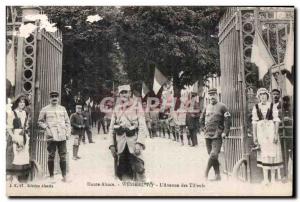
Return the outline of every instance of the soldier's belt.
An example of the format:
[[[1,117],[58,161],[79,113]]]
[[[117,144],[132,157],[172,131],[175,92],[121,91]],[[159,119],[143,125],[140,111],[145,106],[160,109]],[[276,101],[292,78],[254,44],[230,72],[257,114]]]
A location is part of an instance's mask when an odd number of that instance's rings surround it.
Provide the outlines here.
[[[125,128],[119,127],[121,128],[115,129],[114,129],[117,135],[120,136],[124,134],[125,133],[127,137],[131,137],[136,135],[137,131],[137,129],[129,130],[131,129]]]

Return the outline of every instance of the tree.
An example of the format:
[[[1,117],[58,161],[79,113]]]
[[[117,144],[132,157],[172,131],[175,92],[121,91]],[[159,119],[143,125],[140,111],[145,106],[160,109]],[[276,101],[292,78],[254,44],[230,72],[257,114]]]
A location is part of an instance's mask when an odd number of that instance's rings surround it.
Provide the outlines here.
[[[225,8],[213,7],[85,7],[44,7],[45,11],[63,32],[64,53],[63,64],[63,84],[68,83],[73,78],[75,91],[79,91],[83,86],[89,92],[105,95],[112,83],[106,80],[114,80],[116,85],[123,82],[130,82],[137,86],[144,81],[148,86],[152,86],[154,68],[158,67],[166,76],[173,80],[175,96],[179,96],[182,88],[187,84],[191,84],[198,80],[202,81],[211,74],[219,72],[219,53],[216,35],[218,31],[217,26],[220,17]],[[88,16],[97,14],[103,18],[99,21],[90,24],[86,20]]]
[[[100,95],[104,96],[110,94],[114,78],[121,70],[117,68],[120,63],[121,57],[120,52],[117,47],[116,34],[116,24],[119,13],[118,9],[115,7],[103,7],[81,6],[74,6],[70,7],[43,7],[43,9],[48,16],[57,26],[63,32],[63,43],[64,47],[63,58],[63,85],[68,84],[72,78],[72,89],[74,93],[81,91],[85,97],[93,95]],[[98,14],[102,19],[96,22],[91,23],[86,21],[88,16]],[[102,97],[95,96],[98,101]]]
[[[119,20],[120,28],[118,36],[118,40],[125,56],[125,60],[124,67],[132,81],[142,80],[152,87],[152,82],[154,67],[158,67],[163,73],[173,80],[175,96],[180,96],[180,91],[185,84],[191,84],[198,80],[202,81],[210,74],[219,72],[219,53],[216,35],[218,31],[217,26],[220,17],[225,8],[211,7],[122,7],[121,10],[123,18]],[[179,73],[183,71],[183,74],[179,78]]]

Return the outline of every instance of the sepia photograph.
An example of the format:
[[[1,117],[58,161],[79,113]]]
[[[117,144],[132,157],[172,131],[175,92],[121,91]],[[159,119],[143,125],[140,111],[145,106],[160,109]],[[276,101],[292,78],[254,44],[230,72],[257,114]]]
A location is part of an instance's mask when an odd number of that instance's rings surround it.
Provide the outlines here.
[[[170,6],[37,6],[5,5],[6,70],[5,121],[6,142],[2,143],[6,151],[5,176],[7,197],[295,197],[295,159],[296,155],[294,122],[295,98],[295,10],[295,6]]]

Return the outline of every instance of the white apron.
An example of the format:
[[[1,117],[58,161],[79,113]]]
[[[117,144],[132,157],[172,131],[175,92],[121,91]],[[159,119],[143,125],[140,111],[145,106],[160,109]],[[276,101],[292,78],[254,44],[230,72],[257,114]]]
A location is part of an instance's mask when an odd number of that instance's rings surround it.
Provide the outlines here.
[[[13,146],[14,158],[12,163],[15,165],[24,165],[29,164],[29,142],[30,140],[28,134],[26,134],[26,142],[22,149],[18,148],[17,144],[15,143],[13,143]],[[15,138],[21,141],[23,141],[23,136],[21,135],[19,135],[22,130],[23,129],[14,129],[14,132]]]
[[[280,138],[278,138],[278,140],[277,144],[273,143],[274,136],[275,132],[275,126],[273,121],[271,120],[262,120],[257,122],[257,137],[260,148],[257,153],[257,166],[271,169],[271,168],[275,169],[283,167],[283,161],[282,157],[281,148]]]

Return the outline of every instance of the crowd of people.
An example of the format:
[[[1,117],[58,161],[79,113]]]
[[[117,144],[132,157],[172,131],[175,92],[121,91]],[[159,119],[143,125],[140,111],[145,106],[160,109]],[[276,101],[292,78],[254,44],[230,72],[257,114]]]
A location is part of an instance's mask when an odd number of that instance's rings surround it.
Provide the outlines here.
[[[145,171],[143,151],[146,147],[144,138],[166,138],[183,145],[194,147],[198,145],[197,135],[202,131],[205,139],[205,144],[209,157],[204,175],[206,179],[211,168],[215,170],[215,180],[221,180],[220,165],[218,158],[223,141],[230,133],[231,121],[231,113],[229,108],[218,100],[217,89],[213,88],[208,90],[209,103],[201,111],[199,102],[196,98],[198,92],[191,92],[189,98],[196,102],[183,102],[172,107],[168,106],[163,108],[159,105],[153,105],[146,102],[134,102],[129,84],[118,87],[118,97],[123,99],[119,102],[107,101],[104,106],[99,103],[92,104],[84,102],[76,102],[75,112],[69,115],[65,107],[59,104],[59,92],[53,90],[49,94],[50,104],[42,108],[39,114],[37,125],[44,130],[47,141],[48,160],[48,168],[50,179],[54,182],[54,168],[56,151],[58,151],[60,167],[63,181],[68,183],[67,172],[67,163],[66,156],[67,150],[66,141],[73,135],[73,161],[80,160],[79,149],[81,142],[85,143],[85,135],[90,144],[95,144],[91,128],[95,127],[99,135],[101,128],[104,134],[108,134],[109,140],[109,148],[115,161],[115,175],[122,180],[129,179],[141,181],[145,179]],[[275,88],[272,92],[272,96],[264,87],[257,90],[258,103],[253,107],[252,114],[253,142],[253,151],[257,151],[257,166],[263,169],[263,184],[269,184],[268,172],[271,172],[271,182],[281,178],[281,170],[287,158],[283,153],[279,137],[280,131],[280,124],[292,125],[292,112],[288,97],[280,98],[280,91]],[[32,120],[28,111],[29,103],[27,96],[21,94],[12,102],[8,101],[7,116],[7,176],[10,181],[25,181],[29,179],[31,165],[29,152],[30,134],[29,128]],[[287,144],[289,149],[292,149],[292,139]],[[287,175],[286,168],[283,175]]]
[[[149,133],[149,138],[154,138],[158,137],[171,139],[174,141],[180,142],[181,146],[185,144],[184,137],[186,137],[188,146],[194,147],[198,145],[197,134],[200,133],[199,126],[200,109],[200,105],[198,101],[194,102],[186,102],[179,105],[173,106],[167,106],[162,111],[159,105],[155,106],[150,105],[148,107],[147,102],[143,102],[143,110],[144,108],[146,122]],[[197,97],[197,92],[191,92],[191,96],[192,100],[196,95]],[[191,103],[193,106],[191,107]]]

